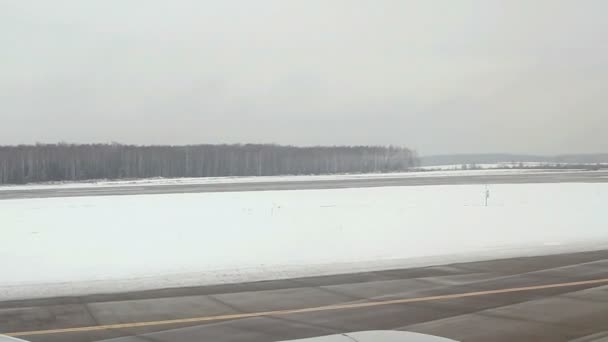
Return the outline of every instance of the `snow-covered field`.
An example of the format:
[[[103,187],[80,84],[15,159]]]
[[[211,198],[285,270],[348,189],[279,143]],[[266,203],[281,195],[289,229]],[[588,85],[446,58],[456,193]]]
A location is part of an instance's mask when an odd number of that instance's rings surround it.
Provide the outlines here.
[[[490,185],[489,206],[484,206],[485,187],[480,185],[462,185],[320,190],[148,195],[0,200],[0,298],[39,297],[257,280],[453,262],[522,255],[543,254],[608,247],[608,184],[543,184]]]
[[[461,170],[447,165],[445,170],[419,171],[396,173],[356,174],[321,175],[267,176],[255,177],[203,177],[181,178],[155,178],[124,180],[105,180],[73,182],[38,183],[22,185],[0,185],[0,191],[36,190],[51,189],[82,188],[115,187],[143,186],[184,185],[207,184],[252,183],[315,181],[349,180],[356,179],[379,179],[402,178],[433,177],[468,176],[525,174],[556,173],[586,172],[579,170],[563,170],[521,169],[489,169]]]
[[[469,169],[472,165],[475,169],[492,170],[508,169],[512,168],[516,170],[522,167],[526,169],[519,169],[520,171],[532,168],[543,169],[547,170],[551,168],[570,166],[577,167],[581,166],[583,167],[587,166],[590,167],[595,166],[608,167],[608,163],[561,163],[539,162],[500,162],[498,163],[487,163],[465,164]],[[441,165],[423,166],[416,168],[419,170],[446,171],[457,170],[463,170],[463,164],[449,164],[447,165]]]

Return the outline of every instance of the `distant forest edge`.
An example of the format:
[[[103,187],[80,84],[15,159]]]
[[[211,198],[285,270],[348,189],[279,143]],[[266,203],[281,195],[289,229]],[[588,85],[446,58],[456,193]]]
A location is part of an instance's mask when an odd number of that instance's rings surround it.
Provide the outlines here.
[[[561,163],[578,164],[608,163],[608,153],[582,154],[565,154],[550,156],[511,154],[466,154],[436,155],[424,156],[420,158],[420,166],[427,166],[451,165],[472,164],[515,163],[522,162],[534,162],[552,164]]]
[[[196,145],[176,146],[147,146],[112,144],[61,144],[0,146],[0,184],[20,184],[36,182],[163,177],[205,177],[238,176],[303,175],[347,173],[365,173],[406,171],[419,164],[417,153],[409,148],[389,146],[332,146],[300,147],[269,144]]]

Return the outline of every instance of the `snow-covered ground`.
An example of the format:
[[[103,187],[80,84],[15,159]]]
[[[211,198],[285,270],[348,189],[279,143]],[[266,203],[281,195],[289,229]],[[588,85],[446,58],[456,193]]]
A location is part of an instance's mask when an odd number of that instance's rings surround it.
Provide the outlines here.
[[[291,182],[308,181],[367,179],[377,179],[429,177],[469,176],[482,175],[536,174],[549,172],[556,173],[586,172],[578,170],[561,170],[523,169],[490,169],[462,170],[455,168],[449,168],[444,170],[418,171],[396,173],[354,174],[322,175],[267,176],[255,177],[204,177],[182,178],[155,178],[124,180],[105,180],[73,182],[39,183],[20,185],[0,185],[0,191],[5,191],[51,189],[82,188],[113,187],[179,185],[210,184],[282,182],[287,181]]]
[[[32,199],[0,201],[0,298],[40,297],[270,279],[398,267],[438,264],[461,261],[595,249],[608,247],[608,216],[605,211],[608,200],[608,184],[555,184],[490,185],[489,206],[484,206],[485,187],[480,185],[463,185],[284,191],[147,195]]]
[[[496,169],[508,169],[512,168],[515,169],[520,168],[520,171],[532,168],[542,169],[546,169],[560,167],[571,166],[576,167],[583,166],[595,167],[593,166],[608,167],[608,163],[561,163],[539,162],[500,162],[498,163],[482,163],[470,164],[472,163],[460,164],[437,165],[429,166],[423,166],[416,168],[419,170],[445,171],[456,170],[463,170],[463,165],[467,165],[467,168],[471,168],[471,166],[477,169],[491,170]]]

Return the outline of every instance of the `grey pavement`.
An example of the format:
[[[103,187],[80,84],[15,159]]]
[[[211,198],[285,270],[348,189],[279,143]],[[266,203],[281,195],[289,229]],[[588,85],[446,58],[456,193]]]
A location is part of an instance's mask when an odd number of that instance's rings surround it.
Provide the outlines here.
[[[604,341],[608,328],[608,250],[598,251],[464,263],[438,266],[246,283],[143,291],[137,292],[28,300],[0,301],[0,333],[23,332],[17,337],[36,342],[88,342],[92,341],[133,342],[153,341],[157,342],[232,341],[268,342],[367,330],[398,330],[424,333],[464,341]],[[462,296],[467,293],[594,280],[601,279],[605,282]],[[78,330],[39,332],[50,329],[70,329],[80,327],[94,327],[88,331]],[[319,310],[326,305],[345,305],[339,309]],[[408,298],[424,298],[414,302],[389,302]],[[137,322],[156,322],[146,326],[137,326]],[[188,318],[210,318],[187,322]],[[311,308],[296,313],[292,310]],[[121,323],[125,326],[107,326]]]
[[[540,173],[468,175],[464,176],[434,176],[416,175],[416,177],[398,176],[392,177],[328,180],[286,181],[278,181],[208,184],[178,184],[127,186],[109,186],[99,187],[38,189],[26,190],[6,190],[0,191],[0,200],[9,199],[91,196],[185,193],[220,192],[295,190],[356,188],[369,187],[408,186],[464,184],[511,184],[534,183],[557,183],[561,182],[578,183],[601,183],[608,182],[608,170],[600,170],[596,171],[547,171]]]

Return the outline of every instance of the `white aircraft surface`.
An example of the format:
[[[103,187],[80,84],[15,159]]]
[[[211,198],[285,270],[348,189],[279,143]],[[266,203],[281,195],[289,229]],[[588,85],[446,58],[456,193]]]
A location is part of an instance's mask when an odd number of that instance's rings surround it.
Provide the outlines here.
[[[455,342],[455,340],[424,334],[402,331],[378,330],[380,331],[367,331],[330,335],[325,336],[301,339],[285,341],[281,342],[351,342],[355,341],[360,342]]]

